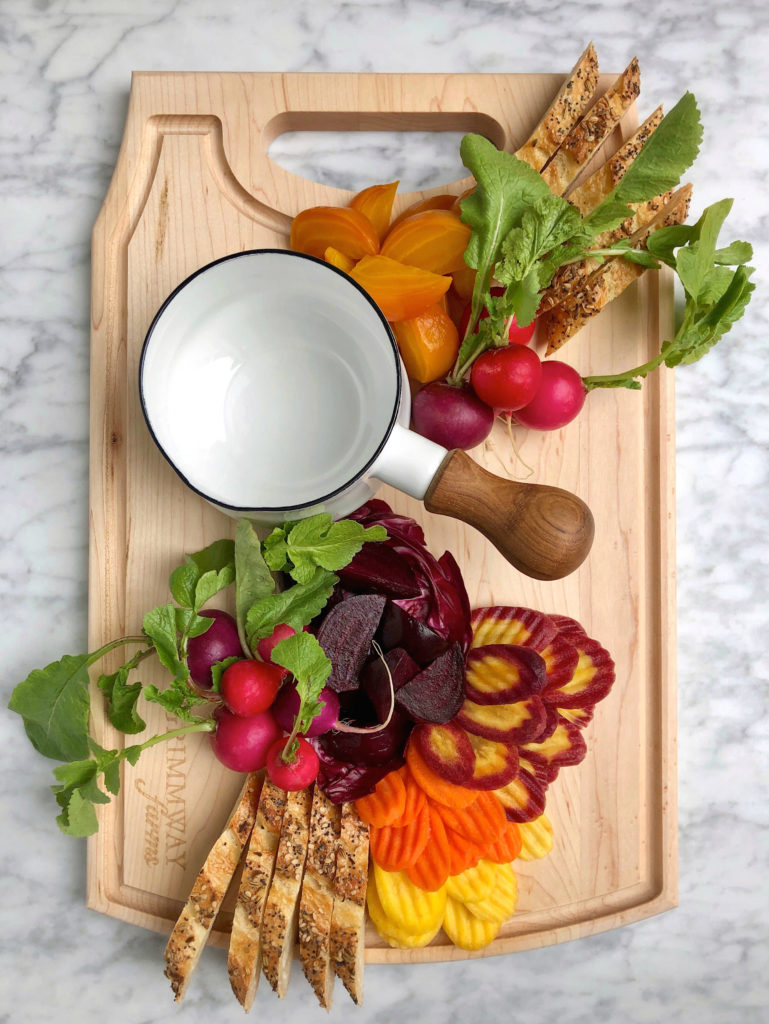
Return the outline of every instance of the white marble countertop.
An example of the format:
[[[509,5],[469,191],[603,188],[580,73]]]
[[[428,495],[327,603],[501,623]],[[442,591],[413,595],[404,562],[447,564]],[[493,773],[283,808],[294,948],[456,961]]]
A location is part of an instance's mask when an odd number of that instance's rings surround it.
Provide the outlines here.
[[[702,108],[707,137],[694,171],[695,211],[726,194],[735,198],[730,234],[755,244],[758,290],[744,322],[702,362],[677,372],[680,906],[665,915],[595,937],[500,959],[407,968],[373,967],[367,972],[365,1009],[357,1011],[340,995],[332,1012],[335,1020],[500,1020],[644,1022],[699,1020],[700,1024],[746,1024],[765,1020],[769,1001],[767,962],[768,740],[766,637],[769,633],[766,594],[769,418],[766,308],[769,138],[767,108],[769,12],[760,0],[615,3],[388,0],[212,3],[202,0],[5,0],[0,8],[0,61],[2,206],[0,417],[0,593],[4,631],[2,685],[4,706],[12,686],[40,663],[86,647],[88,376],[90,232],[110,179],[122,133],[131,70],[205,70],[565,72],[588,39],[594,39],[605,70],[618,70],[636,53],[643,69],[642,114],[692,88]],[[58,834],[48,787],[51,765],[32,753],[15,715],[0,716],[2,778],[0,1022],[90,1022],[219,1021],[239,1019],[240,1011],[222,981],[222,951],[208,950],[183,1009],[174,1006],[160,967],[164,938],[85,909],[85,843]],[[306,1020],[318,1013],[310,990],[297,975],[285,1000],[260,1003],[273,1020]],[[327,173],[339,185],[352,172],[348,158],[313,169],[311,157],[286,141],[278,155],[302,174]],[[456,176],[437,153],[429,185]]]

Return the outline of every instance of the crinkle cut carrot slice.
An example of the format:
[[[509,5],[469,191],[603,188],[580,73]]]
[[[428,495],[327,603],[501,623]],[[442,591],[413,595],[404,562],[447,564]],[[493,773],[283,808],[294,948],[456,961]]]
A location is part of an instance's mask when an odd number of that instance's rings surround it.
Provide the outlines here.
[[[403,781],[405,790],[405,806],[402,814],[387,824],[401,828],[413,822],[427,805],[427,797],[424,791],[416,782],[407,765],[403,765],[397,773]]]
[[[436,807],[446,827],[482,849],[500,837],[507,827],[506,815],[501,803],[490,791],[480,791],[477,800],[467,807],[462,809],[443,807]]]
[[[477,797],[477,792],[447,782],[430,769],[424,761],[415,744],[410,742],[406,749],[406,759],[410,770],[415,780],[429,798],[447,806],[458,808],[469,806]]]
[[[522,847],[522,838],[519,825],[514,822],[507,822],[506,827],[500,836],[491,844],[484,849],[484,857],[492,863],[501,864],[508,864],[519,857]]]
[[[479,847],[469,841],[463,836],[447,827],[445,829],[450,852],[450,877],[459,875],[472,868],[476,867],[484,855]]]
[[[450,875],[451,853],[449,842],[443,822],[434,805],[428,811],[430,818],[430,838],[421,854],[410,867],[406,868],[406,873],[409,879],[420,888],[430,892],[435,892],[443,886]]]
[[[370,832],[370,850],[375,863],[388,872],[404,871],[415,862],[422,853],[430,838],[430,809],[426,806],[415,819],[403,828],[398,828],[389,825],[381,828],[372,825]]]
[[[471,621],[473,632],[472,648],[494,644],[510,644],[526,646],[540,652],[545,649],[558,633],[557,629],[548,615],[531,608],[507,606],[491,606],[476,609],[472,612]]]
[[[374,793],[356,800],[355,804],[359,815],[364,822],[380,828],[389,825],[402,816],[406,807],[407,797],[405,783],[400,771],[394,771],[385,776],[377,783]]]

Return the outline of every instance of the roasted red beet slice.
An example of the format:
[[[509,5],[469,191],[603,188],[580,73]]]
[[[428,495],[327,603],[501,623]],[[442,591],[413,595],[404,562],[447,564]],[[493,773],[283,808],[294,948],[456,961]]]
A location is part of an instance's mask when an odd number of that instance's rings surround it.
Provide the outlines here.
[[[396,704],[416,721],[444,724],[452,720],[462,707],[464,699],[464,657],[460,643],[455,643],[427,667],[398,690],[396,694]]]
[[[387,601],[378,629],[377,638],[384,650],[390,650],[396,648],[404,648],[422,669],[430,664],[448,649],[450,643],[424,623],[413,617],[391,601]]]
[[[327,754],[339,761],[363,765],[377,765],[389,762],[403,753],[405,744],[413,724],[406,715],[396,709],[388,725],[374,732],[358,733],[350,733],[331,730],[319,737],[319,744]]]
[[[347,566],[337,572],[342,584],[349,590],[367,592],[376,592],[392,598],[407,598],[419,595],[421,591],[419,582],[407,561],[390,546],[380,543],[364,543],[360,551]]]
[[[384,655],[387,668],[381,658],[372,659],[360,673],[360,687],[372,704],[379,722],[385,721],[390,710],[391,698],[390,680],[387,672],[388,668],[392,677],[392,686],[396,693],[420,672],[419,666],[403,648],[395,648]]]
[[[332,664],[332,671],[326,684],[337,693],[356,689],[359,684],[359,674],[368,655],[372,640],[382,617],[386,601],[385,596],[369,594],[351,597],[336,605],[325,617],[317,633],[317,638]]]

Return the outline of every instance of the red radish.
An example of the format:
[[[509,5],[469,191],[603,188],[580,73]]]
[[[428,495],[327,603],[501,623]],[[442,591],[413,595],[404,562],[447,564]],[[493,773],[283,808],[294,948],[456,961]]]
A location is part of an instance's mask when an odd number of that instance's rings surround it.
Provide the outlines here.
[[[421,389],[412,399],[412,427],[418,433],[448,449],[470,449],[484,441],[491,431],[494,421],[494,411],[484,403],[465,385],[458,387],[442,382],[433,382]]]
[[[255,771],[264,768],[269,748],[281,738],[281,732],[270,712],[266,711],[250,717],[238,717],[220,705],[215,711],[216,729],[210,736],[212,748],[215,755],[224,765],[234,771],[241,772]]]
[[[276,626],[270,636],[259,641],[257,645],[257,652],[260,658],[266,662],[270,662],[273,649],[280,641],[294,635],[296,631],[289,625],[284,623]]]
[[[220,693],[225,704],[232,713],[241,717],[249,717],[267,710],[273,703],[280,687],[285,671],[279,666],[259,661],[243,659],[229,666],[222,675],[220,685]]]
[[[533,320],[527,327],[519,327],[513,315],[508,334],[509,342],[527,346],[534,335],[537,320]],[[459,328],[459,335],[460,339],[464,338],[471,315],[472,304],[468,303],[461,316]],[[500,286],[495,286],[490,289],[493,296],[499,296],[504,294],[505,289]],[[488,309],[484,307],[481,314],[480,319],[488,318]]]
[[[210,690],[213,682],[211,671],[212,664],[230,657],[242,658],[244,653],[241,645],[235,620],[230,614],[217,609],[206,610],[200,614],[205,618],[213,618],[213,623],[204,634],[188,639],[187,662],[192,681],[204,690]]]
[[[535,351],[522,345],[508,345],[504,347],[490,349],[480,355],[473,365],[471,372],[471,386],[480,399],[488,405],[503,412],[512,412],[525,406],[535,397],[542,378],[542,366],[539,357]]]
[[[296,742],[297,746],[292,760],[287,761],[282,758],[287,740],[283,737],[274,742],[267,753],[266,768],[271,781],[280,788],[287,791],[297,791],[305,788],[315,782],[319,769],[319,758],[313,747],[303,737],[297,737]]]
[[[559,429],[573,420],[581,410],[585,402],[586,392],[581,376],[570,365],[554,360],[545,360],[542,364],[542,377],[540,385],[532,401],[514,413],[514,419],[521,425],[530,429],[543,430]]]
[[[279,692],[272,709],[272,713],[278,725],[288,733],[293,731],[295,717],[300,708],[300,698],[293,681],[286,681]],[[324,687],[317,699],[326,705],[313,720],[305,735],[310,736],[317,736],[323,734],[336,725],[339,715],[340,706],[337,694],[328,687]]]

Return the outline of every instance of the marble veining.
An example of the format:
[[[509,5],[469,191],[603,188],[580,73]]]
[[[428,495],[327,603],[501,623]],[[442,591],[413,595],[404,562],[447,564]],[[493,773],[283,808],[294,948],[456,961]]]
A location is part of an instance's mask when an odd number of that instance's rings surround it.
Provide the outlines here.
[[[356,1011],[338,991],[333,1019],[386,1022],[414,1018],[444,1024],[484,1019],[650,1024],[694,1020],[704,1024],[759,1024],[767,1015],[767,883],[769,783],[766,644],[769,484],[769,380],[766,313],[769,138],[767,51],[769,12],[760,0],[617,3],[483,0],[238,1],[227,6],[200,0],[3,0],[0,10],[0,172],[2,176],[0,422],[0,596],[4,629],[3,694],[42,660],[85,647],[87,586],[88,371],[90,231],[108,185],[120,143],[131,69],[453,72],[567,71],[588,38],[595,41],[604,70],[620,69],[637,53],[643,71],[641,115],[692,88],[701,104],[706,131],[703,151],[692,171],[695,211],[725,195],[735,196],[730,233],[755,243],[758,290],[745,321],[702,362],[677,372],[680,907],[666,915],[592,938],[500,959],[368,970],[365,1010]],[[49,790],[51,766],[32,753],[15,715],[0,718],[1,805],[0,1024],[34,1021],[130,1024],[184,1018],[214,1024],[238,1017],[226,983],[223,950],[207,950],[183,1010],[174,1006],[160,966],[164,938],[85,910],[84,844],[58,834]],[[456,176],[443,148],[369,136],[361,140],[278,139],[273,154],[289,169],[345,188],[401,176],[416,189]],[[282,1004],[264,993],[258,1005],[275,1021],[311,1019],[319,1012],[298,971]]]

